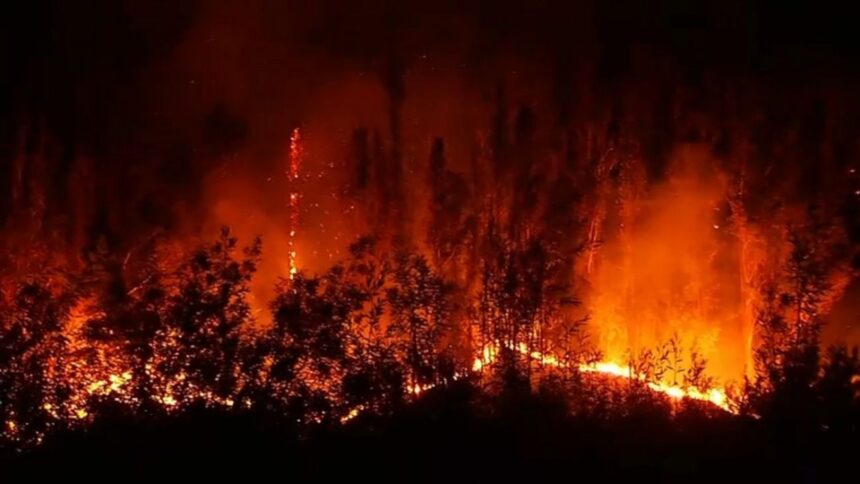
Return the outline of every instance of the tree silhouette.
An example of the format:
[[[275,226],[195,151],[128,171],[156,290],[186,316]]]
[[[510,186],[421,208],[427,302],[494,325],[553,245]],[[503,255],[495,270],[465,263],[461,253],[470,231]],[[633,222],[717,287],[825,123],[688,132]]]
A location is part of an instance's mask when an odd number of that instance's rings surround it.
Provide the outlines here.
[[[296,274],[292,281],[282,281],[277,288],[277,295],[271,306],[273,315],[273,329],[263,338],[269,361],[266,386],[269,393],[282,396],[298,418],[308,419],[332,414],[331,404],[336,388],[332,380],[336,379],[345,364],[347,320],[351,311],[353,300],[343,298],[337,279],[340,271],[334,269],[321,278],[307,278],[301,273]]]
[[[237,389],[238,381],[237,369],[241,327],[250,322],[251,312],[246,297],[249,291],[249,283],[260,258],[261,244],[259,238],[243,251],[243,259],[236,259],[237,239],[231,235],[229,229],[223,228],[217,241],[196,251],[179,271],[176,293],[168,299],[167,324],[168,351],[161,369],[168,378],[178,379],[180,391],[186,397],[191,397],[195,391],[210,391],[219,398],[226,399],[232,396]]]
[[[6,433],[26,442],[40,439],[53,423],[50,410],[58,410],[66,395],[63,383],[52,381],[50,371],[61,362],[64,340],[59,331],[67,314],[67,303],[56,297],[42,282],[34,281],[24,283],[17,288],[10,301],[3,297],[0,310],[3,326],[0,332],[0,416]]]
[[[820,332],[824,322],[822,317],[831,286],[831,275],[839,261],[837,246],[839,238],[814,206],[809,210],[807,224],[788,227],[788,241],[791,249],[785,267],[782,284],[772,281],[762,288],[764,306],[758,310],[757,325],[761,340],[755,355],[758,379],[751,391],[753,404],[761,415],[771,416],[775,419],[801,422],[808,427],[814,426],[817,402],[814,386],[819,376],[820,362]]]
[[[153,364],[156,341],[165,326],[165,307],[168,300],[167,289],[163,282],[165,275],[156,255],[154,238],[142,248],[141,267],[133,272],[127,268],[132,252],[121,258],[102,250],[97,250],[91,257],[90,273],[84,287],[96,294],[98,309],[86,323],[85,335],[92,345],[106,344],[128,357],[130,367],[132,388],[131,395],[143,411],[150,412],[156,409],[155,397],[159,392],[158,375],[146,369]]]
[[[383,329],[381,321],[385,305],[385,286],[389,271],[389,262],[375,254],[375,242],[371,239],[362,239],[351,246],[349,258],[318,277],[309,278],[301,274],[278,285],[276,298],[271,306],[274,319],[273,329],[265,339],[270,360],[272,385],[281,385],[292,409],[306,419],[314,421],[337,421],[358,408],[381,412],[393,402],[401,400],[404,393],[402,371],[395,358],[395,347],[391,332]]]
[[[860,358],[856,347],[849,350],[843,346],[832,346],[828,348],[820,377],[814,386],[818,395],[819,403],[820,420],[822,427],[831,433],[843,436],[857,433],[860,429]]]
[[[462,253],[470,231],[470,221],[468,220],[469,188],[461,176],[447,169],[443,139],[437,138],[433,143],[429,163],[430,217],[426,238],[432,252],[431,260],[435,269],[442,274],[455,274],[462,262],[458,258]]]
[[[443,333],[447,330],[449,312],[446,301],[448,288],[442,279],[433,273],[423,256],[402,251],[395,256],[393,281],[395,285],[388,289],[388,300],[392,310],[392,331],[399,333],[398,345],[405,356],[405,362],[409,370],[410,382],[413,388],[441,382],[444,376],[440,372],[441,368],[451,368],[453,359],[452,348],[442,348]],[[449,364],[439,364],[446,360]],[[447,378],[454,376],[448,373]]]

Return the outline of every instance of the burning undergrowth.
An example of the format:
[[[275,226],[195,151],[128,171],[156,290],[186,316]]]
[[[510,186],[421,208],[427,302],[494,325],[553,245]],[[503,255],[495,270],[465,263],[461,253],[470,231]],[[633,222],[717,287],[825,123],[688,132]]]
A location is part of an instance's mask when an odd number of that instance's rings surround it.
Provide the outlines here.
[[[397,137],[387,146],[361,128],[354,130],[341,172],[313,159],[319,139],[297,127],[290,131],[279,185],[286,187],[280,221],[269,215],[256,221],[227,199],[214,205],[215,212],[276,234],[275,247],[264,253],[261,238],[250,238],[244,248],[227,227],[210,243],[195,235],[159,229],[123,248],[101,237],[75,257],[53,233],[31,223],[42,220],[39,176],[20,180],[34,198],[20,201],[31,210],[20,231],[9,232],[2,286],[2,407],[5,438],[12,446],[34,444],[53,429],[82,426],[98,418],[100,408],[111,403],[139,415],[170,415],[201,406],[226,411],[272,413],[309,428],[341,425],[357,418],[392,415],[426,393],[465,381],[492,399],[549,391],[562,396],[571,414],[605,419],[622,418],[645,408],[667,416],[688,408],[753,416],[813,408],[823,391],[842,388],[853,406],[857,371],[856,355],[837,349],[824,359],[819,350],[824,318],[852,278],[849,225],[833,210],[840,193],[805,202],[774,189],[752,191],[763,175],[743,171],[699,142],[679,145],[658,181],[651,182],[637,143],[611,129],[585,161],[563,163],[542,145],[531,109],[520,109],[509,128],[503,104],[492,137],[482,138],[469,173],[454,172],[442,139],[434,139],[417,190],[407,194]],[[326,223],[341,227],[334,239],[364,230],[352,243],[319,239]],[[245,186],[221,175],[214,186]],[[20,166],[41,164],[40,154]]]
[[[531,394],[559,396],[568,414],[606,420],[623,419],[642,411],[673,418],[693,408],[706,415],[781,418],[828,430],[856,417],[857,354],[839,347],[822,354],[822,342],[851,336],[843,324],[824,339],[825,323],[839,303],[854,307],[860,221],[856,102],[837,76],[821,84],[800,76],[777,80],[743,73],[743,65],[702,66],[660,44],[586,42],[591,14],[600,29],[616,33],[610,12],[582,11],[581,33],[559,24],[533,39],[538,11],[510,32],[516,9],[434,17],[406,33],[385,19],[407,20],[405,12],[353,12],[378,28],[353,35],[360,24],[315,9],[225,2],[200,13],[175,11],[177,22],[149,32],[149,20],[162,17],[161,6],[107,9],[93,21],[106,29],[114,15],[125,18],[116,52],[106,47],[105,59],[124,60],[113,75],[86,55],[94,46],[85,19],[58,17],[62,54],[26,65],[3,123],[0,184],[0,413],[4,442],[14,447],[34,444],[56,429],[88,426],[110,405],[135,415],[175,415],[194,408],[275,414],[304,428],[341,426],[357,419],[395,415],[427,395],[459,384],[476,388],[485,409]],[[66,85],[26,82],[55,70],[76,81]],[[153,44],[132,60],[125,54],[139,42]],[[340,25],[322,38],[312,26]],[[41,101],[53,87],[64,102]],[[530,57],[532,42],[542,45],[543,56]]]
[[[278,283],[267,309],[255,309],[251,283],[264,255],[259,238],[242,249],[226,227],[215,241],[189,250],[162,235],[122,256],[98,247],[80,272],[42,252],[42,265],[5,278],[2,295],[2,368],[4,436],[11,445],[26,445],[41,441],[52,429],[83,426],[98,418],[99,408],[110,403],[142,415],[170,415],[201,406],[225,411],[273,413],[306,427],[342,425],[358,417],[391,415],[426,393],[462,381],[477,386],[487,397],[550,391],[563,396],[572,414],[603,419],[622,418],[645,407],[668,416],[681,409],[754,415],[782,404],[782,385],[812,385],[809,404],[817,400],[818,382],[852,386],[857,376],[856,355],[835,351],[827,361],[835,375],[819,369],[820,315],[833,296],[833,249],[820,249],[826,228],[790,227],[784,270],[760,285],[765,306],[756,306],[755,379],[743,383],[718,380],[709,369],[708,350],[698,344],[703,333],[681,321],[664,329],[667,337],[629,347],[621,356],[608,356],[594,336],[608,329],[579,299],[571,272],[591,256],[592,245],[576,245],[566,252],[557,245],[511,227],[527,222],[491,208],[471,216],[483,224],[464,222],[468,236],[435,220],[424,249],[411,248],[397,239],[364,237],[351,244],[345,258],[323,272],[311,274],[291,266]],[[432,216],[447,217],[444,199],[434,195]],[[639,315],[668,315],[639,307]],[[441,163],[435,150],[430,163]]]
[[[250,282],[262,254],[259,242],[239,251],[236,239],[225,230],[217,241],[192,252],[178,262],[158,258],[157,241],[132,278],[128,260],[103,256],[87,275],[73,275],[57,270],[6,287],[4,291],[3,376],[5,437],[21,443],[39,441],[51,428],[82,425],[97,417],[97,407],[111,401],[135,412],[168,414],[198,405],[224,409],[261,409],[281,413],[309,425],[342,423],[362,414],[386,415],[428,390],[459,380],[471,380],[494,394],[511,385],[573,384],[590,399],[602,400],[600,387],[625,395],[662,392],[675,400],[685,394],[726,407],[726,398],[701,396],[714,387],[698,367],[683,371],[665,356],[629,368],[600,362],[600,354],[589,343],[584,320],[565,319],[564,308],[574,303],[561,288],[546,289],[543,277],[545,254],[535,245],[524,251],[502,251],[497,257],[504,270],[489,267],[480,298],[470,301],[451,283],[434,272],[424,255],[383,247],[371,238],[353,244],[348,258],[317,277],[298,272],[282,280],[271,305],[271,325],[256,325],[248,299]],[[673,391],[656,385],[668,370]],[[611,400],[586,405],[577,411],[594,411]]]

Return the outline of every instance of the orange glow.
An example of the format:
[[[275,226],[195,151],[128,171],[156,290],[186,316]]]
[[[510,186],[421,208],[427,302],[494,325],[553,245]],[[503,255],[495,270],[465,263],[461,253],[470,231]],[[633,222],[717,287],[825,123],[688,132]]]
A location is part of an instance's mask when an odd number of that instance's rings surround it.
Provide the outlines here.
[[[714,159],[704,150],[694,147],[684,147],[675,152],[667,181],[648,187],[641,161],[634,159],[623,162],[621,181],[605,180],[601,191],[606,209],[594,219],[603,219],[590,238],[602,241],[600,250],[590,254],[587,262],[591,289],[585,297],[600,350],[612,361],[620,361],[647,348],[656,348],[674,336],[682,348],[694,348],[708,360],[709,372],[725,380],[737,380],[751,367],[754,281],[757,269],[763,262],[756,228],[743,219],[739,210],[731,211],[727,203],[731,187]],[[684,356],[682,366],[689,366],[688,356]]]
[[[732,412],[725,390],[742,377],[753,377],[757,313],[767,301],[762,282],[786,285],[783,272],[789,261],[785,228],[805,217],[788,201],[766,218],[749,207],[749,174],[715,155],[706,143],[676,143],[659,175],[650,174],[637,145],[623,149],[585,130],[588,164],[561,167],[558,159],[537,163],[545,152],[524,141],[520,147],[494,146],[486,132],[455,133],[442,122],[461,114],[457,108],[432,126],[405,124],[403,146],[393,149],[383,130],[344,127],[339,105],[291,130],[286,154],[281,132],[263,178],[254,170],[239,173],[234,158],[251,165],[253,152],[230,156],[204,181],[208,212],[176,225],[203,226],[199,234],[170,235],[150,253],[128,241],[88,249],[86,261],[79,246],[72,255],[29,245],[34,236],[11,242],[32,251],[1,282],[0,298],[12,299],[17,282],[29,280],[42,259],[58,260],[47,274],[52,300],[59,300],[57,339],[43,343],[44,364],[31,379],[48,388],[34,407],[54,421],[80,425],[93,421],[99,404],[109,400],[133,409],[152,402],[171,414],[201,403],[211,408],[253,407],[250,395],[260,392],[283,404],[296,395],[310,394],[326,404],[308,411],[306,422],[347,421],[384,407],[374,398],[419,398],[435,387],[468,376],[478,381],[504,356],[516,352],[514,371],[521,361],[638,384],[673,400],[698,400]],[[310,353],[322,346],[344,361],[316,361],[304,355],[287,370],[277,367],[278,351],[263,355],[250,371],[234,360],[218,369],[227,389],[195,375],[182,357],[200,348],[197,340],[221,334],[222,314],[194,315],[181,330],[174,324],[183,306],[164,310],[180,291],[178,270],[207,231],[222,224],[238,228],[240,243],[259,233],[264,241],[263,262],[245,287],[225,299],[239,309],[231,350],[294,344],[293,323],[310,323]],[[396,391],[380,390],[363,404],[349,398],[342,382],[356,366],[383,353],[398,375]],[[147,302],[142,289],[151,269],[164,279],[157,288],[164,296],[149,313],[161,325],[147,333],[129,316]],[[297,300],[273,334],[274,295],[285,286]],[[833,284],[817,311],[822,315],[851,278],[837,269],[827,273]],[[420,287],[403,298],[405,316],[396,322],[392,298],[401,277]],[[375,253],[359,260],[351,259],[349,245],[365,235],[375,240]],[[427,263],[395,274],[400,253],[413,255]],[[430,164],[422,151],[432,142],[412,130],[444,131],[446,140],[433,140]],[[643,371],[638,359],[671,360],[671,370]],[[678,368],[688,369],[700,363],[704,382],[688,385]],[[6,434],[17,434],[29,424],[11,412],[5,422]],[[219,291],[202,283],[188,291],[201,300]],[[564,350],[586,338],[589,358]],[[564,324],[582,320],[582,331],[571,337]],[[331,336],[313,333],[327,323],[336,323]],[[226,275],[235,283],[234,265],[208,278]],[[507,149],[509,157],[523,156],[521,165],[494,152]],[[444,363],[432,352],[445,348]],[[135,358],[147,353],[145,365]]]

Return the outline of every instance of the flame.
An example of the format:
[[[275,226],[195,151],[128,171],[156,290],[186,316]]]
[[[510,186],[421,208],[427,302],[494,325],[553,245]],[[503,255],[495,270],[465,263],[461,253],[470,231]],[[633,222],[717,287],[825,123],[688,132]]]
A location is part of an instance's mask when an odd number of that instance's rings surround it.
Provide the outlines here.
[[[731,209],[731,215],[721,215],[719,203],[729,191],[724,177],[684,171],[698,164],[687,162],[665,182],[646,191],[643,168],[630,161],[622,169],[624,175],[600,179],[599,198],[588,217],[587,257],[580,261],[591,285],[584,301],[606,360],[572,364],[548,352],[539,352],[521,343],[515,350],[542,365],[607,376],[638,383],[673,400],[699,400],[732,412],[724,388],[700,388],[655,380],[624,362],[623,352],[651,346],[665,336],[665,327],[678,333],[684,347],[702,346],[703,353],[721,358],[715,366],[722,375],[740,376],[726,361],[745,361],[743,371],[750,372],[754,339],[752,317],[759,295],[755,286],[766,260],[770,239],[746,219],[741,203]],[[85,330],[89,322],[106,316],[95,296],[86,296],[74,303],[62,328],[63,348],[52,353],[46,371],[48,382],[68,397],[47,396],[41,407],[51,418],[72,422],[92,420],[92,400],[109,399],[131,406],[139,403],[132,357],[114,342],[88,337]],[[168,331],[164,343],[145,370],[153,382],[149,397],[169,412],[178,411],[197,401],[219,408],[251,405],[248,401],[219,396],[194,384],[183,372],[168,377],[157,369],[165,354],[181,351],[179,336]],[[277,243],[288,262],[290,280],[298,273],[299,233],[309,239],[314,223],[301,228],[303,189],[311,197],[312,166],[303,166],[305,149],[302,130],[294,128],[290,135],[285,175],[287,187],[287,243]],[[340,406],[344,398],[338,387],[339,369],[324,377],[308,369],[299,369],[297,378]],[[479,374],[499,356],[499,346],[479,345],[480,350],[470,369]],[[434,384],[409,383],[404,391],[415,398],[434,388]],[[716,253],[727,249],[737,250],[737,258],[712,265]],[[371,406],[360,405],[347,411],[339,420],[346,423]],[[27,421],[6,420],[6,433],[13,434],[27,426]],[[456,269],[444,275],[456,284],[463,281]],[[315,251],[302,250],[306,269]],[[465,256],[451,256],[450,265],[458,265]],[[280,397],[289,392],[281,387],[273,391]],[[362,200],[349,200],[350,210]],[[283,236],[282,221],[274,224]],[[308,207],[319,207],[309,199],[305,199]],[[315,415],[310,420],[322,421],[325,416]],[[533,226],[522,229],[528,237]],[[461,321],[462,328],[470,325],[471,321]],[[687,152],[681,158],[699,156]],[[611,173],[616,167],[600,167]],[[383,226],[376,235],[385,236]],[[444,274],[444,268],[432,267]]]
[[[576,366],[579,371],[585,373],[594,373],[643,382],[651,390],[665,395],[675,400],[687,399],[708,402],[728,412],[735,413],[729,405],[725,390],[721,388],[701,389],[692,386],[686,387],[671,385],[661,382],[647,381],[646,375],[635,373],[629,365],[624,365],[609,361],[601,361],[590,363],[581,363]],[[519,352],[544,365],[563,369],[567,365],[554,356],[534,351],[530,352],[524,344],[520,344],[518,348]],[[480,371],[494,362],[498,351],[492,347],[488,346],[483,348],[481,357],[475,359],[472,367],[474,371]]]
[[[417,396],[437,386],[434,384],[421,384],[415,383],[417,384],[411,384],[407,386],[407,392],[415,396]]]
[[[298,270],[297,265],[296,236],[299,225],[301,212],[300,195],[297,185],[299,180],[301,160],[303,153],[303,149],[300,128],[295,127],[290,135],[289,156],[286,175],[289,183],[289,200],[288,204],[289,218],[288,256],[289,270],[289,278],[293,279]]]
[[[347,414],[340,418],[340,423],[344,424],[355,418],[361,414],[365,409],[365,408],[362,404],[351,409]]]
[[[698,146],[677,147],[670,161],[666,180],[649,185],[643,160],[636,158],[620,161],[606,160],[603,171],[621,170],[618,179],[606,176],[601,178],[588,238],[590,250],[584,270],[593,289],[584,298],[599,348],[610,361],[624,361],[628,352],[637,353],[646,348],[655,348],[674,335],[683,348],[693,348],[708,360],[708,371],[724,380],[738,379],[751,369],[754,284],[765,253],[760,233],[747,219],[740,204],[726,201],[737,187],[731,184],[710,152]]]

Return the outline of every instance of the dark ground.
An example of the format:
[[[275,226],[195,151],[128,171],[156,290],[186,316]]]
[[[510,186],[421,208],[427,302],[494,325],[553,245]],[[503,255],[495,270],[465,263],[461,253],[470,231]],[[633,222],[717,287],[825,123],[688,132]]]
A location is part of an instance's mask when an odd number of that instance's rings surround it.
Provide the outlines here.
[[[197,411],[170,418],[143,419],[124,416],[102,417],[92,428],[53,435],[39,448],[8,458],[2,468],[3,482],[35,482],[46,479],[103,481],[199,479],[289,481],[330,481],[346,478],[352,481],[445,482],[786,482],[855,482],[848,471],[857,448],[819,438],[799,443],[790,423],[775,426],[728,416],[709,419],[690,418],[672,421],[646,416],[608,421],[568,418],[554,404],[531,400],[492,414],[472,410],[467,393],[456,390],[433,395],[386,420],[356,421],[340,428],[321,431],[299,438],[281,422],[257,415],[242,415]]]

